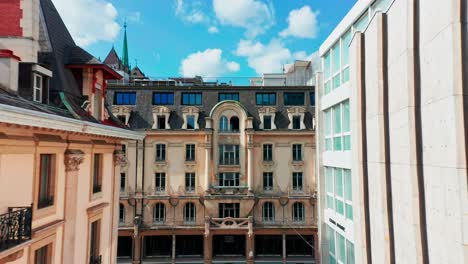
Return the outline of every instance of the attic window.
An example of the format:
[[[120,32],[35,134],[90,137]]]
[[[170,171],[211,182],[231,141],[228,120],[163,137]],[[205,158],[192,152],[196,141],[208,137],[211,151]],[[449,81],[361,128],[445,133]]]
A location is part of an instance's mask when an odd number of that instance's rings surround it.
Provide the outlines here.
[[[42,76],[38,74],[34,74],[33,77],[34,77],[33,96],[33,100],[37,102],[42,102],[42,95],[43,87]]]

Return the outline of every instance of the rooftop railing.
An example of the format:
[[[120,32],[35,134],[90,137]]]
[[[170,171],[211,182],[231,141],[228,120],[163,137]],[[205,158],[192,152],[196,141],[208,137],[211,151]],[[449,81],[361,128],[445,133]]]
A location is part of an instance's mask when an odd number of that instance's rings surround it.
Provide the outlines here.
[[[32,207],[8,207],[8,213],[0,215],[0,252],[9,249],[25,242],[31,239],[32,213]]]

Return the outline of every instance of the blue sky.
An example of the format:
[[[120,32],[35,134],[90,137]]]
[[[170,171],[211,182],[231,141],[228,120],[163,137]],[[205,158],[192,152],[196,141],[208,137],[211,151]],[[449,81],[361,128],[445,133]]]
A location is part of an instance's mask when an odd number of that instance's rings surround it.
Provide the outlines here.
[[[281,71],[282,65],[291,62],[295,59],[308,59],[354,4],[357,0],[75,0],[71,2],[67,0],[53,0],[77,43],[82,46],[95,56],[104,59],[113,44],[120,56],[122,52],[123,22],[127,19],[128,27],[129,54],[132,67],[138,60],[138,66],[148,75],[154,77],[201,75],[205,77],[214,77],[225,76],[242,77],[257,76],[262,73]]]

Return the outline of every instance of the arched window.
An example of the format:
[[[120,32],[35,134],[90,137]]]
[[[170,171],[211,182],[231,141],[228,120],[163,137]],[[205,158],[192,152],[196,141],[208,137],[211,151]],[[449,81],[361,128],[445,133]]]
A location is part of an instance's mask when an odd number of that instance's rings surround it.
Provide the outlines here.
[[[219,126],[220,131],[228,131],[229,127],[228,124],[228,120],[226,116],[222,116],[220,119],[220,128]]]
[[[119,205],[119,223],[125,223],[125,208],[123,204],[121,202]]]
[[[194,204],[190,202],[186,204],[185,203],[184,212],[184,222],[187,223],[194,223],[196,218],[196,209]]]
[[[233,116],[232,118],[231,116],[230,123],[230,130],[233,131],[239,131],[239,118],[235,116]]]
[[[304,220],[305,213],[304,208],[304,204],[301,202],[297,202],[293,204],[293,210],[292,214],[293,218],[293,222],[303,222]]]
[[[274,206],[272,202],[265,202],[263,205],[263,210],[262,214],[263,218],[263,222],[269,223],[267,222],[270,222],[271,223],[275,221],[275,210]]]
[[[153,209],[153,222],[158,223],[164,223],[165,221],[165,205],[162,203],[156,203]]]

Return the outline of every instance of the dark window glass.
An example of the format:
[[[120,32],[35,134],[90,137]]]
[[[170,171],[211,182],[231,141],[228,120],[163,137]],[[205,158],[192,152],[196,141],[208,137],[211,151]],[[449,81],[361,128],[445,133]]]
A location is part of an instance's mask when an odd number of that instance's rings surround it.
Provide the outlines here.
[[[256,104],[259,105],[276,105],[276,93],[257,93],[256,96]]]
[[[157,144],[156,147],[156,161],[165,161],[166,157],[166,145],[164,144]]]
[[[193,115],[188,115],[187,118],[187,129],[195,129],[195,116]]]
[[[273,203],[269,202],[265,202],[263,205],[262,215],[264,223],[265,222],[270,222],[270,223],[275,221],[275,212]]]
[[[284,104],[287,105],[304,105],[304,93],[284,93]]]
[[[219,216],[220,218],[224,218],[228,217],[237,218],[239,217],[240,209],[240,204],[238,203],[220,203],[219,206]]]
[[[273,190],[273,173],[271,172],[264,172],[263,175],[263,187],[265,191],[269,191]]]
[[[219,93],[218,96],[218,101],[220,102],[226,100],[240,101],[239,100],[239,93]]]
[[[219,173],[219,186],[224,187],[236,187],[240,186],[240,178],[239,173],[235,172],[226,172],[224,173]]]
[[[158,129],[166,129],[166,117],[164,116],[159,116],[157,117],[158,123]]]
[[[304,221],[304,207],[303,203],[297,202],[293,204],[293,222],[300,222]]]
[[[92,257],[97,258],[100,254],[100,220],[96,220],[98,221],[94,221],[91,225],[90,244],[90,257]]]
[[[220,165],[239,165],[239,145],[229,145],[225,144],[227,145],[219,145],[219,153]]]
[[[160,192],[165,191],[166,181],[165,173],[155,173],[155,187],[157,192]]]
[[[202,105],[202,93],[182,93],[182,105]]]
[[[268,115],[265,115],[263,118],[263,129],[271,129],[272,127],[272,116]]]
[[[187,192],[191,192],[195,191],[195,173],[186,173],[185,176],[185,189]]]
[[[121,191],[125,191],[126,183],[126,173],[120,173],[120,189]]]
[[[195,144],[187,144],[186,147],[186,161],[194,161],[195,159]]]
[[[54,201],[55,185],[54,169],[55,165],[55,155],[51,154],[40,154],[40,170],[39,187],[38,208],[42,208],[47,207],[53,205]]]
[[[153,222],[158,223],[164,223],[165,219],[165,205],[162,203],[158,203],[154,206],[153,213]]]
[[[272,161],[272,149],[273,145],[271,144],[264,144],[263,147],[263,160],[266,161]]]
[[[93,193],[97,193],[102,191],[102,170],[103,164],[102,166],[103,158],[103,154],[94,154],[93,175]]]
[[[166,92],[156,92],[158,93],[153,93],[153,105],[173,105],[174,103],[174,93]]]
[[[125,209],[124,205],[120,203],[119,206],[119,223],[125,223]]]
[[[293,127],[292,125],[293,129],[299,129],[302,127],[300,126],[301,120],[300,121],[301,117],[299,116],[295,116],[297,115],[293,116],[293,121],[292,119]]]
[[[114,97],[114,104],[117,105],[135,105],[136,103],[136,92],[115,92]]]
[[[50,244],[47,245],[42,247],[36,250],[34,256],[35,261],[33,262],[36,264],[48,264],[53,262],[51,260],[52,254],[50,254]]]
[[[233,132],[238,132],[239,130],[239,118],[235,116],[234,116],[230,118],[230,130]]]
[[[303,176],[302,172],[293,172],[293,190],[296,191],[302,191],[303,187]]]
[[[293,144],[292,153],[293,151],[293,161],[302,161],[302,145],[300,144]]]
[[[191,223],[195,222],[196,216],[196,209],[194,204],[189,202],[189,203],[186,204],[184,208],[184,221],[187,223]]]
[[[315,106],[315,92],[310,92],[310,104],[311,106]]]

